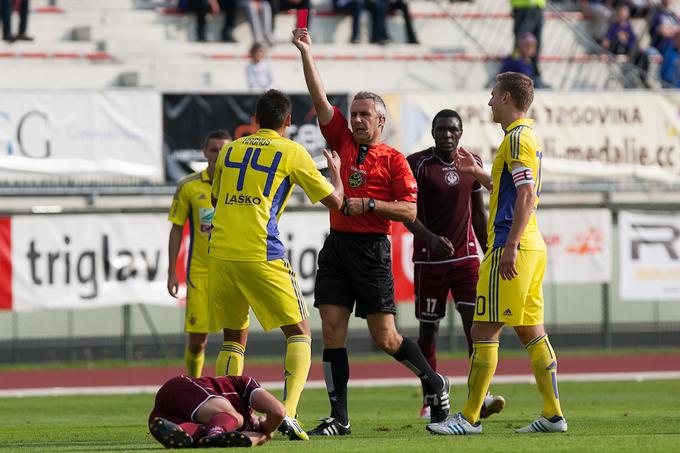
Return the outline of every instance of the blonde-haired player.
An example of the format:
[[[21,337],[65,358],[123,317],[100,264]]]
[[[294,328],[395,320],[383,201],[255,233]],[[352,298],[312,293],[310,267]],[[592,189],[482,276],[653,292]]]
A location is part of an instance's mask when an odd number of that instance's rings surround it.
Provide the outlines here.
[[[493,162],[491,176],[484,172],[470,153],[460,150],[455,161],[459,171],[471,174],[491,192],[488,228],[488,249],[480,266],[474,322],[472,328],[473,346],[468,379],[468,399],[460,413],[443,422],[428,425],[426,429],[437,434],[452,435],[482,434],[482,426],[479,420],[480,409],[497,365],[500,333],[505,324],[513,327],[529,354],[538,388],[543,398],[543,409],[540,418],[515,432],[522,433],[567,432],[567,424],[561,410],[557,385],[557,359],[544,328],[544,307],[542,285],[547,259],[546,246],[536,224],[535,212],[541,189],[541,168],[542,150],[537,136],[533,130],[533,120],[526,117],[534,96],[533,80],[522,74],[507,72],[498,75],[489,103],[494,121],[502,125],[505,135]]]

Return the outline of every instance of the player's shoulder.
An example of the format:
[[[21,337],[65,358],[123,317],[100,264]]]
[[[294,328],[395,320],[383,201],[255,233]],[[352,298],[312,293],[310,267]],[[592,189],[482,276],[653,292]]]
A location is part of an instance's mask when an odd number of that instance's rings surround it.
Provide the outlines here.
[[[407,156],[406,158],[409,162],[410,163],[416,163],[424,159],[430,159],[433,153],[432,152],[432,148],[427,148],[427,149],[415,152]]]
[[[190,188],[193,183],[197,181],[201,181],[201,171],[195,172],[187,175],[180,179],[179,183],[178,183],[176,192],[178,193],[183,190]]]

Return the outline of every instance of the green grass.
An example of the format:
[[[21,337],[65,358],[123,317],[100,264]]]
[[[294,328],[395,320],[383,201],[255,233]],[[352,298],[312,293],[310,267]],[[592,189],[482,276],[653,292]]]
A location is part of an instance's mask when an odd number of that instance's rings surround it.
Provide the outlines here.
[[[173,358],[169,359],[119,360],[73,361],[60,361],[37,363],[0,364],[0,372],[13,371],[25,371],[59,369],[77,369],[82,368],[87,369],[157,367],[171,366],[182,367],[183,363],[182,358]],[[558,351],[560,357],[572,356],[576,357],[609,356],[619,356],[643,354],[680,354],[680,348],[676,347],[636,348],[631,347],[627,348],[605,349],[579,348],[571,349],[562,347]],[[352,363],[360,363],[394,361],[392,357],[386,354],[377,352],[373,354],[355,354],[351,356]],[[247,358],[249,364],[280,364],[282,356],[251,356]],[[467,359],[467,350],[453,351],[440,350],[437,357],[443,360],[448,359]],[[502,350],[502,357],[526,357],[526,352],[522,349],[513,349],[507,348]],[[319,353],[315,358],[321,357]],[[209,357],[206,363],[210,363]]]
[[[569,434],[514,435],[513,428],[527,424],[535,418],[540,408],[539,396],[533,385],[493,385],[494,392],[505,396],[508,404],[505,411],[484,423],[484,435],[463,438],[433,436],[424,431],[424,422],[416,418],[421,399],[416,387],[350,389],[350,409],[353,435],[343,438],[316,438],[304,443],[277,438],[257,451],[344,452],[392,452],[399,453],[422,452],[551,452],[571,451],[620,452],[665,452],[680,451],[680,381],[654,381],[649,382],[583,383],[562,383],[560,389],[563,408],[569,422]],[[0,412],[5,416],[0,432],[0,451],[23,452],[134,452],[150,450],[164,451],[147,433],[146,418],[153,403],[153,395],[148,395],[0,398]],[[304,393],[300,409],[302,422],[308,427],[315,426],[315,418],[327,415],[328,405],[324,390],[309,390]],[[454,410],[460,409],[466,389],[458,386],[453,389]]]

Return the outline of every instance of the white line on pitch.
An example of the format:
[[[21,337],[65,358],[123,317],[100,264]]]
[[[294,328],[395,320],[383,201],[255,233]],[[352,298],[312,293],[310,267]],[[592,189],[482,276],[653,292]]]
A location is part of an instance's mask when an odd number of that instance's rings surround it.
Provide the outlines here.
[[[140,386],[79,387],[61,387],[0,390],[0,397],[62,396],[73,395],[106,395],[155,393],[160,387],[160,385]],[[651,371],[647,372],[576,373],[563,373],[558,375],[559,382],[600,382],[669,380],[680,379],[680,371]],[[350,380],[349,386],[356,388],[399,386],[420,386],[420,381],[416,378],[388,378],[386,379],[362,379]],[[494,377],[492,384],[534,384],[534,375],[500,375]],[[283,381],[273,381],[271,382],[260,382],[263,387],[269,389],[283,389]],[[324,380],[307,381],[305,388],[316,389],[325,388]],[[467,377],[461,376],[449,377],[451,385],[466,385]]]

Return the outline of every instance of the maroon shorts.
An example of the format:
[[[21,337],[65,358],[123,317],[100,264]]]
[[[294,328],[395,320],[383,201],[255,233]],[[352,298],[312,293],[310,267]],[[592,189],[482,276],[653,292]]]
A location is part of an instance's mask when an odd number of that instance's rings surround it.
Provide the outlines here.
[[[177,376],[167,381],[159,390],[156,395],[154,408],[149,416],[149,420],[155,417],[162,417],[177,424],[181,424],[187,422],[196,422],[193,418],[195,411],[205,402],[210,398],[217,397],[222,398],[224,397],[210,388],[198,385],[191,377],[185,376]]]
[[[475,256],[458,262],[438,264],[423,264],[415,263],[414,268],[415,315],[418,320],[428,322],[435,322],[445,317],[446,311],[446,302],[450,291],[456,305],[467,304],[474,306],[476,298],[476,287],[478,279],[479,261]]]

